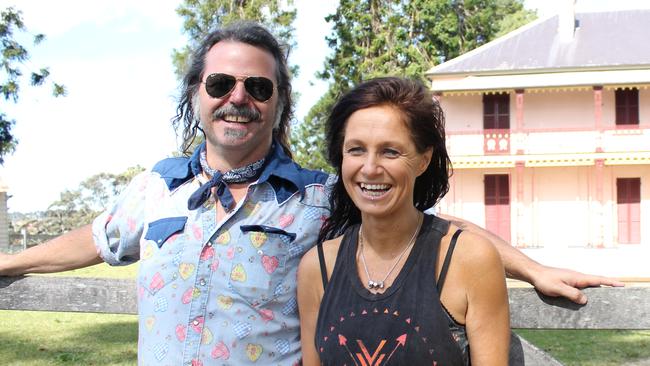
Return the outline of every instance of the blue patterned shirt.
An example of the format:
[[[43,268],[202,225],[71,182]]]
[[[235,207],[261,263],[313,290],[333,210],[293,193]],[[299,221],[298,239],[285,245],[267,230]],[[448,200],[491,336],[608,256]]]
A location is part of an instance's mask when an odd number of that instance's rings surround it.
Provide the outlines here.
[[[288,158],[276,142],[268,157],[265,168],[257,182],[251,184],[246,195],[227,216],[217,223],[213,197],[197,210],[189,211],[187,205],[188,197],[199,188],[202,179],[198,153],[189,158],[174,158],[163,160],[151,171],[137,176],[114,204],[93,222],[93,234],[100,256],[110,265],[121,265],[141,261],[138,277],[139,327],[138,359],[140,365],[297,365],[300,359],[300,344],[296,294],[296,271],[301,255],[315,244],[320,226],[329,213],[326,190],[328,177],[325,173],[302,169]]]

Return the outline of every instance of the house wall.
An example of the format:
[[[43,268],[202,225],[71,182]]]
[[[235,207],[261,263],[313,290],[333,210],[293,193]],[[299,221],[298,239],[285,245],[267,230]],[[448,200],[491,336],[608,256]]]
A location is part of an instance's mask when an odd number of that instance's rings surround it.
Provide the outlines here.
[[[483,129],[483,120],[482,95],[477,94],[471,95],[462,95],[444,96],[439,99],[440,105],[444,111],[447,129],[459,133],[471,131],[475,132]]]
[[[641,124],[650,124],[650,89],[639,89],[639,116]]]
[[[462,170],[455,170],[450,182],[450,189],[448,193],[439,204],[439,210],[453,216],[465,218],[470,221],[484,225],[485,221],[484,196],[483,189],[483,171],[476,169],[466,169]]]
[[[616,178],[627,177],[640,177],[642,182],[642,221],[650,215],[650,165],[604,165],[599,172],[594,161],[589,161],[579,163],[559,164],[552,163],[545,167],[456,169],[451,181],[450,192],[439,205],[440,211],[485,225],[485,216],[483,178],[485,174],[508,174],[510,178],[512,242],[523,247],[563,248],[570,247],[614,247],[618,245],[617,229]],[[644,127],[626,130],[615,129],[613,123],[615,116],[614,90],[602,90],[602,123],[605,131],[600,132],[596,129],[594,91],[588,90],[530,92],[524,93],[524,122],[522,131],[514,131],[516,111],[515,94],[511,93],[511,155],[518,151],[539,156],[565,154],[595,153],[599,147],[606,152],[650,151],[650,130]],[[483,147],[482,118],[482,95],[444,95],[441,104],[446,114],[449,151],[453,159],[458,157],[486,156]],[[650,92],[640,88],[640,118],[650,115]],[[641,225],[642,242],[650,245],[650,225]]]
[[[590,201],[591,169],[587,167],[549,167],[528,169],[527,172],[530,177],[529,198],[523,203],[530,208],[525,218],[529,222],[534,223],[530,246],[551,248],[581,246],[588,246],[593,240],[590,234],[593,230],[593,220],[590,216],[590,206],[597,204]]]
[[[524,94],[524,129],[529,130],[554,130],[571,128],[584,129],[592,129],[595,127],[594,118],[594,100],[593,91],[589,90],[583,90],[581,91],[567,91],[559,93],[555,92],[529,92]],[[511,100],[511,129],[513,126],[513,117],[515,114],[514,106]]]
[[[520,202],[517,196],[517,169],[468,169],[456,170],[450,183],[450,191],[439,204],[438,211],[454,216],[463,218],[484,227],[486,220],[485,215],[483,177],[487,174],[506,174],[510,175],[512,244],[522,247],[537,247],[551,249],[582,247],[603,247],[610,248],[622,245],[633,246],[637,244],[618,244],[617,229],[616,178],[641,177],[641,223],[650,221],[650,165],[630,165],[628,166],[604,166],[603,173],[602,202],[597,199],[596,184],[596,170],[595,166],[527,168],[523,168],[523,194]],[[641,245],[650,245],[650,226],[641,224]]]

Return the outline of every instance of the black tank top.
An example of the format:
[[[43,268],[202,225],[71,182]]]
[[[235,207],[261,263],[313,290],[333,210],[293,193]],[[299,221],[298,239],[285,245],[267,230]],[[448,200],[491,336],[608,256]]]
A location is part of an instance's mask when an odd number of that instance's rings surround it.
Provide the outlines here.
[[[469,349],[464,327],[453,320],[441,304],[439,297],[453,249],[460,230],[455,233],[441,271],[440,285],[436,285],[436,265],[441,239],[449,229],[448,221],[426,214],[414,246],[403,267],[391,286],[383,294],[373,294],[364,287],[357,273],[356,258],[359,225],[352,226],[346,230],[338,252],[332,276],[328,282],[321,247],[318,248],[325,288],[318,315],[315,344],[322,364],[335,366],[424,365],[438,365],[442,366],[469,365]]]

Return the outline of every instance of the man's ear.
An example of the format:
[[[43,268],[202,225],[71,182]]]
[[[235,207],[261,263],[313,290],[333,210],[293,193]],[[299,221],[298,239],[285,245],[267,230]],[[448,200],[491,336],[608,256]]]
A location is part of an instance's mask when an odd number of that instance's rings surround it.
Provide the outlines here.
[[[273,126],[274,131],[279,129],[279,128],[284,108],[284,103],[280,100],[278,98],[278,100],[275,119]]]

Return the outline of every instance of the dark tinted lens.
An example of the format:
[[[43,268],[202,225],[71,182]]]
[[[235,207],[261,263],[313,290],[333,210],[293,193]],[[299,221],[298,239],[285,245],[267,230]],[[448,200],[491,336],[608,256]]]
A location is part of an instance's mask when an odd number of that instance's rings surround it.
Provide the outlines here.
[[[252,97],[261,102],[267,101],[273,94],[273,82],[267,78],[263,77],[249,77],[245,80],[244,84],[247,91]]]
[[[218,73],[216,73],[208,76],[205,83],[206,87],[206,92],[212,97],[216,98],[220,98],[227,94],[232,90],[236,83],[236,78],[230,75]]]

